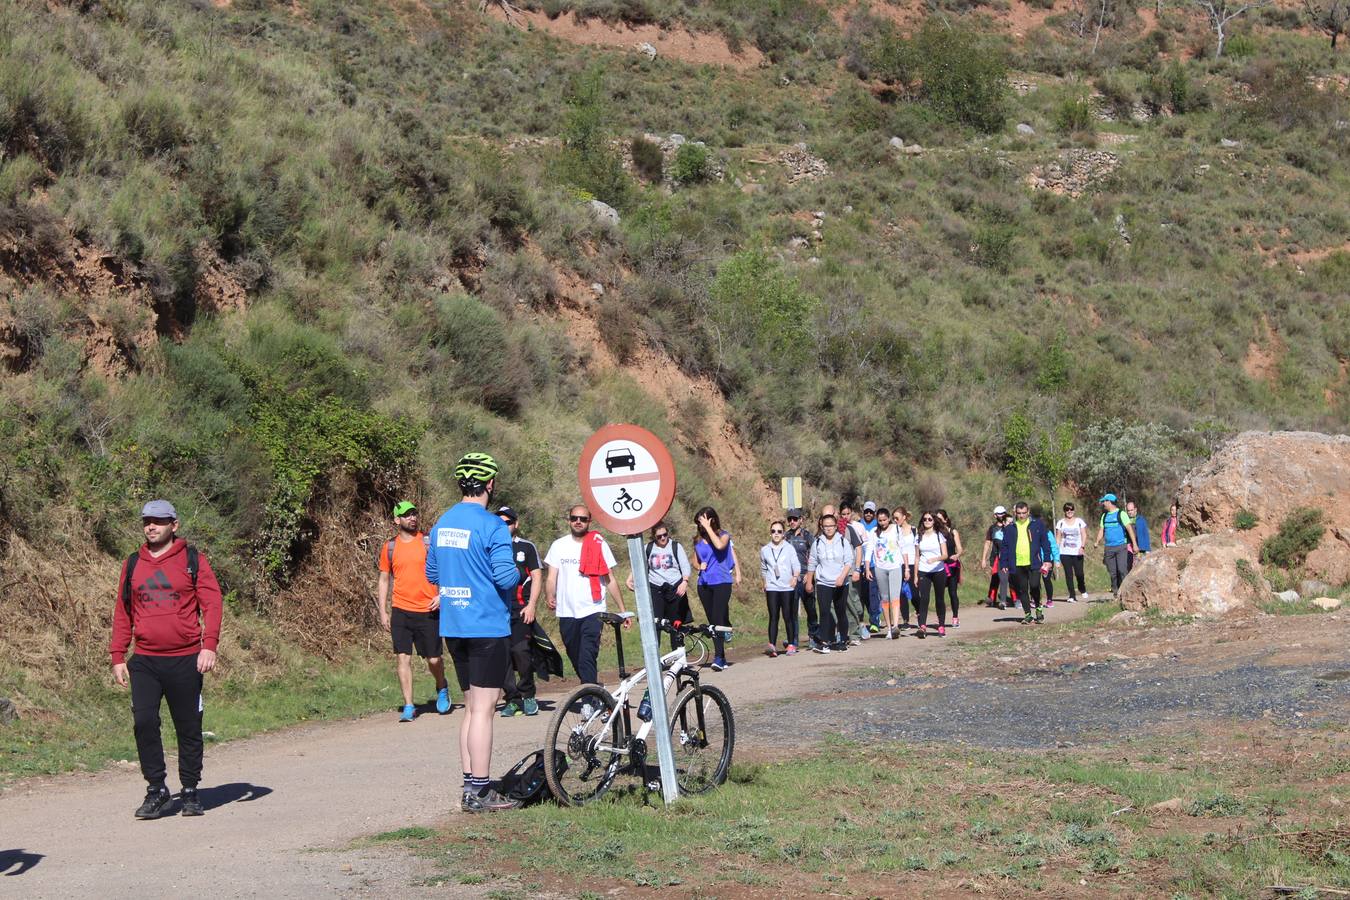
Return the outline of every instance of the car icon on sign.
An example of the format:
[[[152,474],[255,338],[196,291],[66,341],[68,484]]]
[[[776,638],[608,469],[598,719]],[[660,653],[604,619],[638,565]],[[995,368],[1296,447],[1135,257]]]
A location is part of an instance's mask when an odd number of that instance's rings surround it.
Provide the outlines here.
[[[631,448],[616,448],[606,452],[605,464],[608,472],[613,473],[616,468],[626,468],[634,472],[636,468],[636,460]]]

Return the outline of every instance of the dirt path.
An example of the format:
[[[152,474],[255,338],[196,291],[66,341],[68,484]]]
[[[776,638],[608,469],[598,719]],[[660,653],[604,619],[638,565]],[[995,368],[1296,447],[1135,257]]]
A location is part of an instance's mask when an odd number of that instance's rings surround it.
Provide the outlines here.
[[[361,838],[409,826],[439,826],[460,815],[454,805],[459,778],[457,738],[461,709],[448,717],[424,716],[412,725],[396,725],[392,712],[343,723],[300,727],[208,749],[203,797],[210,808],[205,818],[136,822],[131,815],[145,788],[136,768],[128,765],[97,774],[30,780],[9,787],[0,798],[0,879],[0,896],[42,897],[115,896],[304,897],[345,893],[374,896],[404,895],[430,872],[429,863],[373,844],[352,845]],[[747,635],[737,664],[712,678],[739,707],[780,697],[809,695],[828,681],[902,658],[919,658],[960,637],[1011,627],[1009,613],[967,608],[961,629],[945,640],[868,641],[845,654],[768,658],[750,655],[759,644]],[[497,720],[494,773],[540,745],[548,716]],[[1051,611],[1054,622],[1076,617],[1086,610],[1081,606],[1058,605]],[[435,895],[475,896],[478,889],[439,886]],[[738,745],[755,746],[755,731],[738,728]]]

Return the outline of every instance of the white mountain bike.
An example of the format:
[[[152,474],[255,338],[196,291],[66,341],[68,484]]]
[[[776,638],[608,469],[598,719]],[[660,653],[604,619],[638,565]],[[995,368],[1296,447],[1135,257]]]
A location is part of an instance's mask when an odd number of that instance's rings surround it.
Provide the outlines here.
[[[648,682],[646,668],[631,674],[626,671],[620,627],[633,613],[599,613],[615,630],[621,684],[612,694],[600,685],[584,685],[559,704],[548,729],[544,751],[544,772],[549,787],[559,804],[580,806],[602,796],[621,773],[637,775],[648,789],[659,789],[659,776],[654,765],[648,770],[648,756],[656,753],[647,740],[653,727],[649,705],[641,703],[635,711],[630,702],[633,691]],[[684,636],[686,643],[661,657],[662,688],[676,697],[668,707],[677,783],[681,794],[705,794],[725,781],[731,764],[735,734],[731,704],[721,689],[700,684],[697,666],[708,656],[707,638],[728,628],[684,624],[658,620],[657,627],[668,634]],[[690,645],[697,655],[690,659]]]

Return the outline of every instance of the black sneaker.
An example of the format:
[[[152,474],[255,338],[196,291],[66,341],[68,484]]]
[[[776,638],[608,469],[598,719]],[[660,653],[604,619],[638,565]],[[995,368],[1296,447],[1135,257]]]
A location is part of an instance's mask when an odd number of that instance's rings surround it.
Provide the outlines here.
[[[136,810],[134,814],[136,818],[145,820],[156,819],[167,814],[166,810],[171,801],[172,796],[166,786],[149,787],[144,801]]]
[[[475,814],[479,813],[512,810],[521,806],[519,801],[504,797],[494,790],[490,789],[482,795],[472,792],[464,792],[461,801],[461,810],[466,813]]]
[[[181,804],[180,815],[186,817],[195,817],[204,815],[204,810],[197,789],[193,788],[185,788],[181,791],[180,798]]]

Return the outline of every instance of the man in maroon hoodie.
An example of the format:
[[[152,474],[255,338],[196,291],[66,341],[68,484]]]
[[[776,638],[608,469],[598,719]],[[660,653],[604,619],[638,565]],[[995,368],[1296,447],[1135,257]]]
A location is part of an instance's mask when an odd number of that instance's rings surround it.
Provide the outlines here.
[[[202,675],[214,669],[222,616],[222,600],[219,584],[205,557],[177,536],[178,522],[175,509],[167,500],[154,500],[143,506],[142,521],[145,543],[134,557],[124,562],[114,612],[109,649],[115,683],[124,687],[130,679],[135,737],[141,769],[149,786],[144,803],[134,812],[137,819],[155,819],[167,814],[172,796],[165,783],[166,771],[161,735],[160,704],[166,698],[178,738],[182,816],[199,816],[204,813],[197,790],[202,768]],[[134,634],[135,652],[129,664],[125,657]]]

